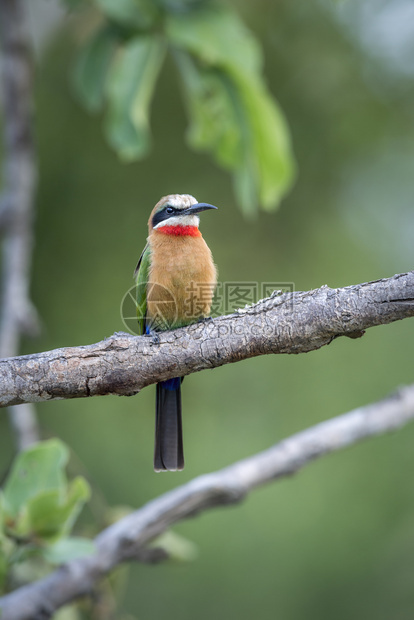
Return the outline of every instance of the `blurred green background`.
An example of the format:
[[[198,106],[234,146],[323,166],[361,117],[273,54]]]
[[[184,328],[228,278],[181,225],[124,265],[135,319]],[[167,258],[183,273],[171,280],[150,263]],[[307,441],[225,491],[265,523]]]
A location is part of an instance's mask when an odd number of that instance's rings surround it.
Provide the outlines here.
[[[72,345],[90,344],[124,328],[120,316],[120,301],[132,283],[132,272],[146,239],[148,214],[157,200],[166,193],[190,193],[219,207],[219,211],[202,219],[202,233],[212,250],[222,281],[293,281],[297,291],[326,285],[337,287],[390,276],[413,268],[414,131],[412,46],[397,45],[383,24],[391,23],[405,33],[404,2],[377,1],[330,3],[294,0],[232,2],[264,46],[266,77],[288,120],[299,172],[297,182],[278,212],[247,221],[236,207],[230,177],[204,156],[191,153],[184,141],[186,122],[174,68],[170,60],[163,68],[152,109],[153,150],[143,162],[123,165],[105,143],[99,118],[88,116],[75,100],[68,79],[77,46],[77,20],[63,19],[36,58],[36,130],[40,166],[32,292],[44,325],[41,338],[24,343],[25,353]],[[413,426],[322,459],[297,475],[254,492],[241,506],[211,511],[174,528],[199,546],[199,559],[189,564],[133,565],[115,617],[154,620],[162,616],[184,620],[234,617],[289,620],[412,619],[414,600],[414,547]],[[155,391],[152,386],[133,398],[109,397],[41,404],[37,408],[45,437],[60,436],[74,450],[73,471],[84,473],[94,488],[95,502],[83,512],[85,524],[102,515],[96,499],[104,497],[107,504],[137,507],[199,474],[220,468],[265,448],[290,434],[363,404],[378,400],[400,385],[413,381],[413,321],[406,321],[369,330],[361,340],[339,339],[321,350],[307,355],[257,358],[188,377],[183,389],[186,468],[182,474],[158,475],[152,472]],[[0,417],[0,469],[5,472],[14,449],[6,414]],[[399,22],[385,20],[394,3]]]

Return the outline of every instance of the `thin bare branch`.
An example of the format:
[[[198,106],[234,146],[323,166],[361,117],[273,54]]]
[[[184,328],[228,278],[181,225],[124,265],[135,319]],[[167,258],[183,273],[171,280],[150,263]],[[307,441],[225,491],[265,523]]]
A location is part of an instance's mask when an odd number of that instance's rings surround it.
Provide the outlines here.
[[[0,329],[0,357],[9,357],[18,354],[21,334],[34,334],[38,328],[37,314],[29,298],[30,268],[31,263],[33,206],[36,180],[36,167],[34,143],[32,133],[32,66],[26,26],[26,17],[22,0],[0,0],[0,29],[1,87],[3,99],[4,156],[3,191],[0,197],[0,225],[3,234],[2,279]],[[33,405],[26,405],[24,410],[10,408],[10,417],[16,436],[19,448],[23,449],[35,441],[38,436],[36,416]]]
[[[33,404],[29,403],[23,403],[25,404],[9,407],[10,421],[15,434],[18,450],[23,451],[33,444],[39,441],[39,433],[35,409]]]
[[[265,354],[299,353],[312,351],[330,343],[338,336],[359,337],[366,328],[414,316],[414,271],[373,282],[335,289],[326,286],[307,292],[277,294],[237,313],[161,334],[159,344],[146,336],[135,337],[121,332],[93,345],[64,348],[32,355],[0,360],[0,407],[23,403],[111,394],[133,395],[147,385],[176,376],[180,376]]]
[[[370,437],[396,430],[414,419],[414,385],[402,389],[384,400],[355,410],[317,425],[284,440],[267,450],[216,472],[201,476],[182,486],[158,498],[104,530],[95,540],[96,554],[68,563],[41,580],[0,598],[1,620],[46,620],[59,608],[69,602],[92,591],[101,578],[121,562],[143,558],[146,562],[145,549],[147,544],[175,523],[204,510],[241,501],[251,491],[261,485],[292,474],[314,460],[332,452],[338,451]]]

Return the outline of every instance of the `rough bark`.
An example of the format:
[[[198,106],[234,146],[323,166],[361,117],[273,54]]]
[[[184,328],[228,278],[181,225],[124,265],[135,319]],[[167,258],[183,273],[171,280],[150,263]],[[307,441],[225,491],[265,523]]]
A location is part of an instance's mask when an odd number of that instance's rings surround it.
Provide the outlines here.
[[[0,407],[24,403],[112,394],[134,395],[147,385],[176,376],[180,376],[265,354],[294,354],[312,351],[330,343],[338,336],[359,337],[367,328],[414,316],[414,271],[373,282],[335,289],[326,286],[307,292],[276,294],[236,313],[161,334],[159,344],[147,336],[136,337],[123,333],[118,333],[96,344],[64,348],[32,355],[0,360]]]

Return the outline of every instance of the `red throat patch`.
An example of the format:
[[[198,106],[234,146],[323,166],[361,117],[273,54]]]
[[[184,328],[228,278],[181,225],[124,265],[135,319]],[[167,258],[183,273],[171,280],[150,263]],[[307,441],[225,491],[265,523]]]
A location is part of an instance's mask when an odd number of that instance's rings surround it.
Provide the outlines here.
[[[166,225],[155,229],[155,231],[168,235],[177,236],[185,236],[200,237],[201,233],[197,226],[192,226],[170,225]]]

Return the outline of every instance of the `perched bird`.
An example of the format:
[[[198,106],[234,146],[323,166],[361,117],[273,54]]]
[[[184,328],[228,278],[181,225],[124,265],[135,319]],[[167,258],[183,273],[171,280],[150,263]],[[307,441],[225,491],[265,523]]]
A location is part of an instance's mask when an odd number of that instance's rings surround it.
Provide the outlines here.
[[[137,313],[140,333],[157,337],[157,332],[173,329],[197,322],[209,315],[217,279],[216,269],[210,251],[199,230],[199,212],[217,208],[212,205],[198,202],[193,196],[185,194],[172,194],[164,197],[155,205],[148,222],[149,236],[135,271],[137,286]],[[156,387],[156,418],[154,464],[155,471],[172,471],[184,469],[181,410],[181,390],[182,376],[158,383]]]

